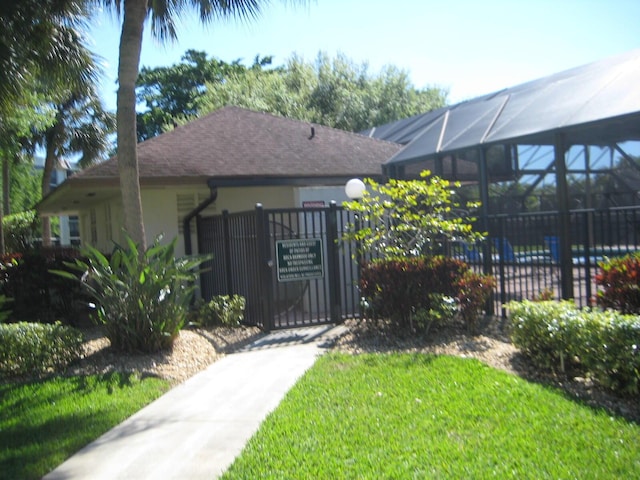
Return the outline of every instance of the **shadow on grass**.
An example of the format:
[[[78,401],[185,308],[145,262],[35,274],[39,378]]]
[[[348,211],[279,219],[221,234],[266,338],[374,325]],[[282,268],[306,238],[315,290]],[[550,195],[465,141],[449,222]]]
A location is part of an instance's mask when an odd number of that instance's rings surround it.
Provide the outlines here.
[[[146,402],[158,395],[147,392],[143,394],[134,385],[141,383],[132,374],[114,373],[87,377],[57,378],[17,384],[8,383],[0,385],[0,396],[3,400],[0,415],[0,478],[18,478],[23,479],[40,478],[75,452],[107,431],[140,408]],[[137,426],[141,430],[151,426]],[[134,435],[136,431],[128,431],[127,434]],[[135,392],[137,399],[131,399]]]

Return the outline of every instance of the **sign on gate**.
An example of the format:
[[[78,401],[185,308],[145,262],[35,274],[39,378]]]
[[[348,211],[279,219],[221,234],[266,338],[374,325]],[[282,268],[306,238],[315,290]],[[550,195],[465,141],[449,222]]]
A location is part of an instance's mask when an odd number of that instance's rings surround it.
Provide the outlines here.
[[[306,280],[316,278],[322,278],[324,275],[322,240],[318,238],[313,238],[309,239],[304,239],[282,240],[276,241],[277,275],[278,282],[282,282],[300,280]]]

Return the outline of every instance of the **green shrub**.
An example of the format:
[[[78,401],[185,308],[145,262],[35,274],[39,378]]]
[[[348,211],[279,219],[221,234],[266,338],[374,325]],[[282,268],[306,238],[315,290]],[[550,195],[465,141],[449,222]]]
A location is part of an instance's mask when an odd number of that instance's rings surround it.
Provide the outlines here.
[[[624,393],[636,395],[640,393],[640,318],[621,314],[613,311],[594,311],[585,315],[585,328],[583,338],[578,355],[585,368],[595,380],[607,388]]]
[[[11,377],[29,375],[36,375],[59,371],[75,360],[79,359],[82,353],[82,333],[72,327],[62,325],[58,323],[52,324],[44,324],[22,322],[10,324],[0,324],[0,377]]]
[[[220,325],[238,327],[244,319],[244,312],[246,304],[245,297],[238,295],[220,295],[214,297],[208,302],[202,302],[197,311],[195,322],[201,325],[206,326]]]
[[[428,315],[428,311],[436,311],[440,306],[432,302],[439,302],[442,296],[455,298],[463,320],[471,331],[475,326],[475,321],[494,284],[492,277],[472,273],[464,262],[446,257],[436,256],[397,259],[377,259],[363,266],[361,273],[361,294],[370,312],[377,318],[388,318],[400,328],[414,327],[412,317],[417,312]]]
[[[571,301],[523,301],[506,304],[510,314],[512,341],[523,353],[534,361],[537,366],[553,371],[565,371],[570,365],[575,367],[576,350],[579,341],[580,329],[583,322],[581,313]]]
[[[40,220],[34,210],[27,211],[5,216],[2,221],[4,229],[6,251],[10,252],[23,253],[32,249],[34,241],[40,234]]]
[[[623,313],[632,313],[636,314],[640,313],[640,255],[634,254],[623,257],[613,258],[601,263],[599,271],[595,278],[597,284],[603,288],[596,293],[597,304],[604,308],[611,308],[619,311]]]
[[[207,257],[185,257],[177,260],[174,255],[177,238],[165,245],[160,244],[162,237],[158,237],[152,246],[142,253],[129,237],[125,246],[116,245],[110,259],[93,247],[82,249],[88,261],[77,260],[69,266],[86,273],[83,277],[83,285],[96,302],[98,322],[104,325],[106,333],[114,349],[126,352],[155,352],[172,346],[174,340],[183,326],[194,291],[198,273],[195,268]],[[74,278],[70,273],[57,271],[57,273],[68,278]]]
[[[640,318],[612,311],[580,310],[570,302],[543,301],[539,302],[524,301],[508,303],[512,328],[512,342],[539,367],[546,370],[559,371],[568,370],[570,366],[586,374],[605,387],[624,393],[636,394],[640,393]]]

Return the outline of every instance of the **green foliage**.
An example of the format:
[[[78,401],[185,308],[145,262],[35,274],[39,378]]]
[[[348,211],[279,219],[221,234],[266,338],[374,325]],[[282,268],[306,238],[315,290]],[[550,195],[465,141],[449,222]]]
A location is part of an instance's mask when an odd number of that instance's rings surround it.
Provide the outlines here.
[[[403,259],[378,259],[362,266],[360,288],[370,313],[376,318],[387,318],[400,329],[421,327],[412,320],[417,312],[419,317],[439,314],[443,307],[442,302],[445,296],[455,299],[460,313],[469,330],[474,331],[475,321],[494,286],[492,277],[472,273],[464,262],[446,257],[437,256],[433,257],[414,257]]]
[[[198,273],[195,268],[208,257],[185,257],[177,260],[174,255],[177,238],[165,245],[161,244],[161,237],[157,238],[152,246],[142,253],[131,238],[127,237],[127,242],[125,246],[116,245],[110,259],[93,247],[87,246],[82,250],[88,261],[77,260],[68,266],[87,274],[83,276],[83,285],[97,303],[97,319],[104,327],[113,348],[125,352],[154,352],[171,347],[174,340],[183,326],[194,291]],[[74,277],[67,272],[56,271],[60,275],[70,279]]]
[[[545,301],[539,302],[524,301],[508,303],[512,325],[512,339],[515,345],[534,362],[536,366],[553,371],[573,371],[584,372],[605,387],[623,393],[638,395],[640,391],[640,318],[612,311],[580,310],[572,303],[567,301],[559,302]]]
[[[138,103],[145,105],[146,109],[137,114],[138,141],[142,141],[158,135],[172,128],[176,122],[183,121],[197,117],[201,110],[195,100],[206,92],[209,85],[232,81],[238,75],[248,74],[253,71],[260,71],[262,67],[271,63],[271,57],[256,58],[252,67],[246,67],[235,61],[229,64],[215,58],[208,59],[205,52],[193,50],[187,50],[181,59],[181,63],[170,66],[163,66],[151,68],[142,67],[136,83],[136,94]]]
[[[34,241],[39,236],[40,230],[40,220],[34,209],[6,216],[2,219],[4,230],[6,251],[10,252],[19,253],[24,253],[32,249]]]
[[[595,278],[596,284],[602,287],[602,290],[598,290],[596,298],[598,305],[604,308],[611,308],[619,311],[623,313],[629,313],[640,314],[640,254],[633,254],[622,257],[609,259],[599,264],[600,269]]]
[[[240,325],[244,319],[244,312],[246,304],[245,297],[235,294],[231,296],[225,295],[214,296],[209,302],[202,302],[197,309],[196,316],[193,322],[205,326],[221,325],[235,327]]]
[[[321,357],[290,391],[275,411],[269,415],[222,478],[226,480],[264,478],[450,479],[574,479],[637,478],[640,467],[640,428],[638,424],[590,407],[570,398],[562,392],[489,367],[478,360],[415,354],[328,354]]]
[[[34,323],[21,322],[10,324],[0,324],[0,377],[13,377],[29,375],[37,375],[59,371],[75,360],[79,359],[82,353],[82,336],[80,332],[72,327],[64,326],[59,323],[45,325]]]
[[[452,187],[458,187],[459,183],[454,183],[431,175],[429,171],[425,171],[420,175],[426,180],[399,180],[391,179],[388,184],[382,185],[370,179],[365,179],[366,188],[363,198],[359,201],[344,202],[344,207],[358,214],[358,222],[349,226],[350,230],[344,236],[345,240],[355,241],[362,255],[372,253],[377,256],[396,257],[419,256],[440,253],[444,241],[461,241],[471,244],[484,238],[481,234],[473,231],[471,224],[475,219],[466,215],[461,216],[454,213],[462,207],[456,200]],[[469,203],[463,207],[469,209],[478,207],[478,203]]]
[[[433,87],[418,89],[411,84],[408,72],[393,66],[387,66],[377,73],[372,75],[366,63],[358,65],[341,54],[333,59],[320,52],[315,62],[307,62],[296,56],[291,57],[285,66],[275,69],[252,69],[234,72],[224,82],[208,83],[205,95],[197,99],[202,113],[209,112],[228,105],[233,105],[338,128],[349,131],[359,131],[445,106],[447,93],[444,89]]]
[[[42,171],[35,168],[32,160],[28,158],[23,158],[17,162],[12,162],[10,173],[10,200],[11,212],[16,213],[30,211],[34,208],[35,204],[41,200],[42,196],[41,191]]]
[[[103,434],[167,391],[169,387],[168,382],[154,377],[138,378],[137,374],[114,372],[101,375],[56,377],[40,381],[0,383],[0,478],[9,479],[35,480],[41,478],[83,447]]]

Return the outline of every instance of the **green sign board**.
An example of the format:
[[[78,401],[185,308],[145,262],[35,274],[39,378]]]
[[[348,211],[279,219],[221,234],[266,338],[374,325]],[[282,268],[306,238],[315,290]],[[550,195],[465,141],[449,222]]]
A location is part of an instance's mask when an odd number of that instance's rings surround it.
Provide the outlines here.
[[[300,280],[305,280],[317,278],[322,278],[324,274],[322,239],[312,238],[310,239],[304,239],[282,240],[276,241],[277,275],[278,282],[282,282]]]

